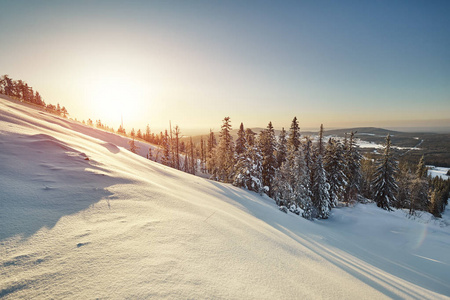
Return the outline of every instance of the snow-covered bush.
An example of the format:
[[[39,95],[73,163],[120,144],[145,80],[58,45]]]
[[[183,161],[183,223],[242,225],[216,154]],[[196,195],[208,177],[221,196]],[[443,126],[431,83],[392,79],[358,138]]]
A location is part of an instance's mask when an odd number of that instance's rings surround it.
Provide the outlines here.
[[[279,210],[287,214],[288,210],[289,209],[285,206],[281,206],[280,205]]]

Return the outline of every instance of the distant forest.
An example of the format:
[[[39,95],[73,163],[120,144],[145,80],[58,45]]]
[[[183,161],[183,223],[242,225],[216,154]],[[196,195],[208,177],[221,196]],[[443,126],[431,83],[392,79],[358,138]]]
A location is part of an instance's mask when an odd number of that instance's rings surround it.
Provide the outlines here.
[[[351,205],[357,202],[376,202],[379,207],[388,210],[395,208],[407,209],[410,216],[415,216],[422,211],[427,211],[439,218],[447,205],[450,188],[450,180],[444,180],[439,177],[432,178],[428,176],[423,156],[414,163],[407,160],[398,161],[398,157],[391,145],[391,136],[387,134],[383,153],[367,155],[363,155],[356,142],[355,131],[346,134],[344,139],[332,137],[325,141],[323,125],[318,132],[318,138],[312,139],[310,135],[301,136],[298,120],[295,116],[288,131],[283,129],[277,136],[271,122],[261,132],[256,133],[240,124],[235,142],[231,134],[232,128],[230,117],[225,117],[217,138],[214,132],[194,143],[192,137],[187,140],[182,138],[180,127],[177,125],[157,134],[151,132],[149,124],[144,131],[131,129],[129,135],[121,125],[117,131],[98,120],[94,123],[90,118],[85,124],[125,136],[131,137],[129,150],[136,153],[138,148],[134,139],[145,141],[157,146],[156,149],[149,146],[147,158],[189,173],[204,176],[272,197],[284,213],[290,211],[309,219],[317,218],[324,219],[328,218],[331,210],[341,205]],[[45,104],[39,93],[34,91],[22,80],[14,81],[5,74],[0,81],[0,93],[22,101],[43,107],[48,111],[66,117],[68,113],[64,106]]]
[[[42,97],[38,91],[34,91],[34,89],[22,80],[14,80],[7,75],[3,75],[0,79],[0,94],[8,96],[14,99],[18,100],[39,106],[43,108],[47,111],[67,118],[68,112],[64,106],[60,107],[59,102],[56,106],[52,104],[46,104]]]

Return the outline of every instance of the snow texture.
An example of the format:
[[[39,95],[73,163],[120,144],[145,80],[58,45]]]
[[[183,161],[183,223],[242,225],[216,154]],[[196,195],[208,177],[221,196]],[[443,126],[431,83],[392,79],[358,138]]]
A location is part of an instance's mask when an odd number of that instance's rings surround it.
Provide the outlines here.
[[[127,150],[127,139],[20,105],[0,98],[0,298],[11,299],[96,299],[144,299],[148,298],[195,299],[387,299],[447,299],[450,295],[450,215],[437,222],[427,213],[416,219],[408,219],[403,211],[386,212],[372,204],[334,209],[328,220],[309,221],[290,212],[280,212],[272,199],[230,185],[211,181],[175,170],[146,159]],[[144,157],[149,145],[140,142]]]

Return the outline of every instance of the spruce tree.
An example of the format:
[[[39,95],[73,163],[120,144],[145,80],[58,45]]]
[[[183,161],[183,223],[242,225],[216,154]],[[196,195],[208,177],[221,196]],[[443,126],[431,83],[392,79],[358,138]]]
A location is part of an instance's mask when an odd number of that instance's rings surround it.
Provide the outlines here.
[[[219,142],[217,147],[216,156],[216,169],[215,176],[217,180],[225,182],[232,182],[233,178],[234,160],[234,147],[231,134],[232,129],[229,117],[224,117],[223,123],[219,137]]]
[[[256,133],[254,132],[249,128],[248,127],[245,131],[245,135],[247,143],[249,147],[253,147],[256,144],[255,139]]]
[[[330,186],[329,193],[330,199],[330,203],[331,207],[336,207],[339,201],[342,201],[343,196],[345,188],[347,182],[347,178],[344,172],[345,168],[344,151],[343,145],[338,141],[330,138],[326,146],[324,158],[324,166],[325,170],[328,175],[328,182]]]
[[[357,144],[354,136],[356,132],[351,131],[350,135],[350,139],[347,144],[346,158],[346,165],[345,167],[347,180],[347,184],[345,189],[344,200],[348,204],[357,200],[358,193],[360,192],[360,186],[362,177],[361,168],[361,162],[362,156],[359,151],[359,148]]]
[[[428,209],[429,205],[428,193],[429,187],[427,176],[427,169],[424,162],[424,156],[422,156],[418,163],[416,171],[414,180],[412,180],[411,189],[410,214],[413,215],[416,209],[425,211]]]
[[[210,133],[207,142],[207,153],[206,160],[207,172],[212,176],[215,172],[216,168],[215,153],[216,145],[217,145],[215,136],[213,131],[210,128]]]
[[[139,148],[136,144],[133,136],[132,140],[131,140],[127,143],[129,143],[129,148],[130,146],[129,150],[134,153],[138,153],[137,152]]]
[[[153,156],[152,149],[153,148],[149,147],[147,157],[147,159],[152,160],[153,160]]]
[[[314,206],[315,210],[314,216],[318,218],[324,219],[328,218],[331,205],[330,204],[330,197],[328,192],[329,188],[329,184],[327,183],[327,179],[326,172],[323,165],[323,154],[324,150],[323,143],[323,126],[321,123],[319,134],[319,139],[317,145],[313,167],[312,171],[313,175],[312,194],[312,202]]]
[[[303,148],[305,165],[306,179],[305,185],[307,189],[312,200],[313,196],[313,192],[314,172],[314,166],[313,153],[312,142],[309,136],[307,136],[304,143]]]
[[[412,199],[411,190],[412,184],[414,180],[414,177],[407,163],[401,162],[399,165],[399,169],[397,173],[397,186],[398,186],[397,190],[395,208],[410,208],[410,213],[415,211],[414,199]]]
[[[163,149],[162,164],[163,164],[167,166],[173,166],[171,165],[170,148],[170,139],[167,130],[165,130],[165,133],[163,137],[162,144]]]
[[[366,158],[361,160],[361,175],[362,173],[360,189],[361,193],[365,198],[369,199],[373,199],[373,189],[372,185],[374,172],[374,164],[373,160],[369,158]]]
[[[374,182],[373,184],[375,193],[374,196],[374,200],[377,204],[377,206],[386,210],[392,210],[391,206],[395,204],[396,200],[395,196],[398,188],[395,176],[398,170],[397,163],[391,151],[391,139],[389,133],[386,138],[386,142],[383,156],[377,161],[377,167],[374,176]]]
[[[285,127],[283,127],[278,138],[277,148],[276,150],[277,156],[276,154],[277,164],[277,169],[279,169],[286,158],[287,148],[286,132],[284,128]]]
[[[247,155],[248,155],[247,150],[247,144],[245,132],[243,123],[242,122],[238,131],[238,137],[236,141],[235,152],[235,156],[236,162],[235,166],[234,175],[233,185],[240,187],[248,188],[247,185],[249,173],[249,163]]]
[[[329,184],[327,182],[326,173],[323,167],[322,156],[320,152],[316,158],[314,176],[315,174],[314,180],[314,184],[313,188],[314,192],[313,197],[313,203],[316,210],[316,217],[322,219],[326,219],[329,217],[330,209],[330,197],[328,192],[329,188]]]
[[[277,164],[275,153],[276,147],[276,142],[274,130],[271,122],[268,123],[267,129],[263,130],[260,134],[259,142],[259,146],[261,150],[263,158],[262,165],[262,175],[263,185],[268,188],[265,189],[270,198],[273,194],[272,187],[272,183],[275,176],[275,172]]]
[[[241,121],[240,127],[237,134],[238,136],[236,140],[236,144],[235,148],[236,156],[238,156],[244,153],[246,149],[245,150],[246,145],[246,141],[244,127],[243,123]]]
[[[297,151],[300,145],[300,130],[298,121],[296,117],[294,117],[294,118],[292,121],[287,142],[288,147],[293,147],[295,151]]]
[[[416,173],[417,178],[418,178],[422,179],[427,177],[427,169],[424,160],[424,155],[422,155],[417,166]]]

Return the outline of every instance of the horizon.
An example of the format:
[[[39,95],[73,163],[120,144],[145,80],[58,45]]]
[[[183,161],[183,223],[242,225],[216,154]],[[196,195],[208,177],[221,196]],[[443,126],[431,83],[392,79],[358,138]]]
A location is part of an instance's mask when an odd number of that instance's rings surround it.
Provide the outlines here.
[[[60,103],[66,107],[73,118],[81,121],[91,118],[117,129],[123,118],[125,129],[144,129],[148,123],[153,133],[169,128],[169,121],[189,134],[219,130],[224,117],[229,116],[234,129],[243,121],[245,128],[266,127],[270,120],[276,129],[289,128],[292,118],[297,115],[301,128],[316,130],[324,123],[325,129],[338,128],[373,127],[392,129],[450,132],[450,61],[447,54],[450,50],[450,21],[446,16],[450,3],[440,2],[429,4],[416,1],[406,3],[355,3],[344,1],[338,4],[327,1],[295,3],[245,2],[210,3],[206,1],[145,2],[140,0],[127,5],[118,1],[83,1],[75,3],[42,1],[6,2],[0,14],[0,37],[7,42],[0,50],[0,71],[16,80],[23,80],[39,92],[47,103]]]

